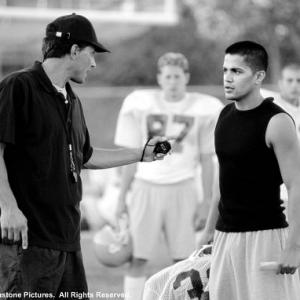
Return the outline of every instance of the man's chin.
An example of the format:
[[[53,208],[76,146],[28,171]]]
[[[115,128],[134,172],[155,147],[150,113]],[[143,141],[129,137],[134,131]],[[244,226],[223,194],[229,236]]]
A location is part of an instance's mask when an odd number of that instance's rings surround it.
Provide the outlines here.
[[[225,99],[231,101],[235,101],[236,100],[236,96],[235,98],[232,94],[225,94]]]

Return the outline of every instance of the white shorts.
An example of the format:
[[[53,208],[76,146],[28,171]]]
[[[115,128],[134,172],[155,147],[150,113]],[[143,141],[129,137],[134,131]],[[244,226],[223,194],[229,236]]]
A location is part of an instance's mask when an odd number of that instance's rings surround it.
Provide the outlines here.
[[[300,300],[300,284],[298,271],[292,275],[288,274],[282,275],[270,270],[266,271],[262,271],[259,267],[261,262],[272,261],[278,261],[282,250],[285,247],[288,229],[282,229],[268,230],[237,233],[228,233],[216,231],[214,241],[209,284],[210,300],[222,300],[226,299],[235,300]]]
[[[164,233],[171,257],[176,260],[187,258],[195,248],[195,232],[193,224],[193,220],[196,208],[198,194],[193,179],[187,180],[174,184],[164,185],[154,184],[137,179],[133,183],[129,204],[130,227],[133,240],[134,257],[149,260],[153,255],[154,250],[159,244],[162,232]]]

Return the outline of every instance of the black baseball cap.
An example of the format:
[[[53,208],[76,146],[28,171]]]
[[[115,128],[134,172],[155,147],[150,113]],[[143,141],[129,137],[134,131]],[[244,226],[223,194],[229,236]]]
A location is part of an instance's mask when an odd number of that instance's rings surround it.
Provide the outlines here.
[[[89,44],[94,47],[96,52],[111,52],[102,45],[102,44],[98,42],[96,34],[94,29],[90,21],[84,16],[73,13],[74,14],[62,16],[56,19],[52,22],[47,25],[46,30],[46,37],[55,37],[73,41],[76,42],[85,42]]]

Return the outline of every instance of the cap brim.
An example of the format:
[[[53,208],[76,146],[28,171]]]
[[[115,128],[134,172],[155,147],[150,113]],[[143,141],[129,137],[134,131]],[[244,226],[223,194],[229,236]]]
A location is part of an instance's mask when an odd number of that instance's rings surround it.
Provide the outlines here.
[[[98,43],[91,43],[92,46],[94,46],[96,52],[101,53],[107,52],[110,53],[111,51],[104,47],[102,44]]]

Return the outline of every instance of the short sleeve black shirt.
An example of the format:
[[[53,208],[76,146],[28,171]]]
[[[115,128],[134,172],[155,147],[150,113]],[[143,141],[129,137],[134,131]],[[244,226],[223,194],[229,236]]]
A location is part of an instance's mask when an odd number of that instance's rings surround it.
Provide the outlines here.
[[[12,74],[5,78],[0,84],[0,142],[6,144],[4,158],[10,186],[21,210],[27,218],[28,224],[29,244],[37,246],[67,251],[74,251],[80,249],[80,214],[79,205],[82,195],[81,181],[79,175],[77,183],[73,181],[70,170],[70,159],[68,145],[70,140],[73,148],[76,171],[79,174],[83,165],[88,161],[92,154],[92,150],[80,100],[73,92],[69,84],[66,85],[68,96],[69,104],[65,104],[61,94],[55,89],[44,71],[40,62],[36,62],[32,67]],[[66,128],[69,128],[69,134],[67,134]]]

